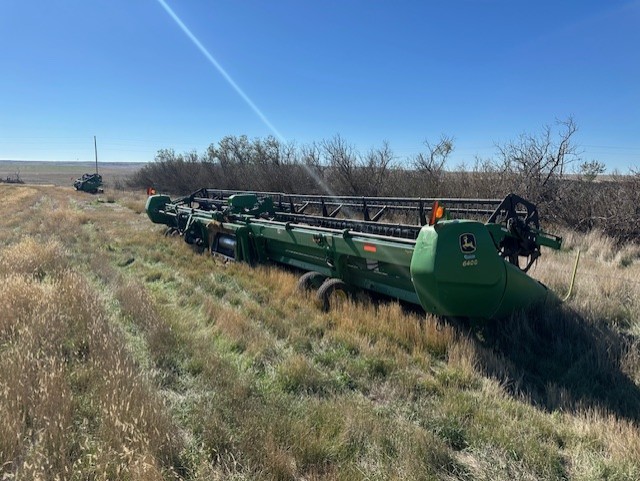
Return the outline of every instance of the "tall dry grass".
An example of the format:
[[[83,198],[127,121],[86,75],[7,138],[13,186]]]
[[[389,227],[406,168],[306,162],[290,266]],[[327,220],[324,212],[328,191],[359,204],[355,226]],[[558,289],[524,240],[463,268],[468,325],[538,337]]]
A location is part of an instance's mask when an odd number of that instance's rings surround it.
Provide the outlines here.
[[[180,448],[171,420],[149,381],[132,360],[120,333],[111,326],[99,296],[86,277],[73,269],[64,248],[54,239],[41,244],[30,237],[0,250],[0,281],[4,287],[0,290],[0,393],[0,463],[5,479],[164,479],[176,477],[173,466]]]

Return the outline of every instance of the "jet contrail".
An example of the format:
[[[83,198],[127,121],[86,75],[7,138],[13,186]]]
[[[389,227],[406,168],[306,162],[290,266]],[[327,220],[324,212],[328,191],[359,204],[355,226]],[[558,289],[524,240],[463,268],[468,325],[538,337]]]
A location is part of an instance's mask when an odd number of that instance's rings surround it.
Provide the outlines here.
[[[218,71],[229,84],[264,123],[281,142],[286,143],[286,139],[284,137],[267,118],[255,104],[225,70],[174,12],[164,0],[157,0],[158,2],[171,17],[187,36],[209,61]]]
[[[229,84],[255,113],[271,131],[279,141],[285,144],[287,143],[285,138],[275,127],[255,104],[202,44],[169,6],[165,0],[157,0],[157,1],[193,43],[218,71]],[[314,180],[323,191],[331,195],[335,195],[331,188],[309,167],[304,162],[300,164]]]

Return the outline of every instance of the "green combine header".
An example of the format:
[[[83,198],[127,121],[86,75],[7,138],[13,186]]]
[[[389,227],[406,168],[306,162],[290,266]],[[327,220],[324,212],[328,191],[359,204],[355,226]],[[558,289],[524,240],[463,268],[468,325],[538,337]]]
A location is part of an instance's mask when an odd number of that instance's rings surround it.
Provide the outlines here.
[[[323,196],[202,189],[186,197],[174,200],[165,195],[152,195],[147,199],[146,210],[151,222],[167,225],[167,232],[181,235],[185,241],[200,250],[250,264],[265,263],[283,264],[305,271],[298,282],[301,288],[317,290],[318,302],[327,310],[334,301],[362,289],[421,306],[427,312],[442,316],[488,319],[505,317],[516,310],[557,298],[545,285],[525,274],[541,254],[541,246],[560,249],[562,238],[541,231],[536,206],[512,193],[503,199],[416,199],[412,198]],[[382,222],[384,216],[395,222]]]

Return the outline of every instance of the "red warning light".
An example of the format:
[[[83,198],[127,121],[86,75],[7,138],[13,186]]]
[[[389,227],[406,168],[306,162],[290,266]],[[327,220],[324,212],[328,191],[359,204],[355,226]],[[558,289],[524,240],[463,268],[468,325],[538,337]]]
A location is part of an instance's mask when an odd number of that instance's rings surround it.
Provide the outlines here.
[[[364,244],[363,249],[365,250],[363,251],[375,253],[377,251],[377,247],[375,245],[369,244]]]

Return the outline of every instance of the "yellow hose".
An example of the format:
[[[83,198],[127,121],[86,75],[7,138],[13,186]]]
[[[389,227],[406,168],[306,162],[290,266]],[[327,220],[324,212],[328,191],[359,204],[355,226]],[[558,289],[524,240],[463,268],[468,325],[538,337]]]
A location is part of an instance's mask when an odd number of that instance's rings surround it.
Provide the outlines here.
[[[580,249],[578,249],[575,263],[572,276],[570,285],[569,290],[565,297],[564,297],[562,301],[565,302],[569,299],[573,291],[576,276],[577,272],[580,255]]]

